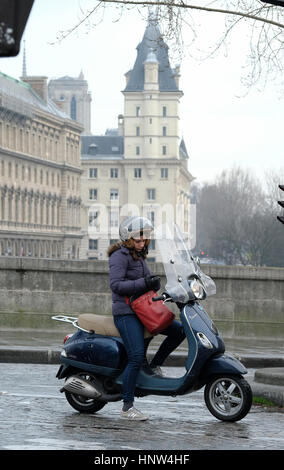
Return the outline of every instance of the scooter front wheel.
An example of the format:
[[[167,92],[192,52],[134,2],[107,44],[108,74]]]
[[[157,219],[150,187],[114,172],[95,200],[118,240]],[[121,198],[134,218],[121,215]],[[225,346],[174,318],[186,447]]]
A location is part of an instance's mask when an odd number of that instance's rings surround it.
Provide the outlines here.
[[[250,386],[246,380],[239,376],[225,375],[212,378],[210,382],[206,384],[204,392],[205,403],[210,412],[217,418],[223,421],[228,421],[232,422],[240,420],[246,416],[250,409],[252,404],[252,392]]]

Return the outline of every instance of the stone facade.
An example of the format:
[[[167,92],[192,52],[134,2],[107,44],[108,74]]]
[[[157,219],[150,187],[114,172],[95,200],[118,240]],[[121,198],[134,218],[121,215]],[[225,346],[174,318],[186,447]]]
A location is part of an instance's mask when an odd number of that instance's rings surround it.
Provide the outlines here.
[[[118,239],[119,222],[126,216],[139,214],[150,218],[155,226],[168,221],[176,221],[186,233],[190,233],[190,184],[193,178],[188,169],[188,156],[184,142],[180,135],[179,122],[179,103],[183,94],[179,87],[179,68],[171,69],[168,58],[168,50],[166,45],[161,39],[161,34],[157,25],[150,21],[147,27],[142,41],[137,48],[137,58],[132,70],[126,74],[126,85],[124,91],[124,114],[118,116],[118,129],[107,132],[105,136],[82,136],[82,198],[89,210],[89,258],[106,259],[106,248],[112,240]],[[154,261],[159,261],[154,239],[150,246],[151,253],[150,258]]]
[[[23,77],[23,80],[17,80],[0,73],[0,255],[45,257],[54,258],[79,258],[81,242],[83,235],[81,228],[81,212],[82,206],[80,188],[80,137],[82,126],[68,118],[47,96],[47,77]]]
[[[82,71],[78,78],[66,76],[56,79],[50,79],[48,86],[48,92],[49,96],[69,117],[78,122],[83,126],[83,135],[89,135],[91,131],[91,94],[88,88],[88,83],[84,78]]]

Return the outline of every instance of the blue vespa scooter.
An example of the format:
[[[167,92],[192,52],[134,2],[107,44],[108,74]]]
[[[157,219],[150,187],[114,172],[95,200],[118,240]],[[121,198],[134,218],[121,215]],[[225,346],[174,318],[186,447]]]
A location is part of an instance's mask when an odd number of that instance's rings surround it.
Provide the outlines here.
[[[180,311],[180,317],[188,343],[188,354],[185,365],[185,372],[182,377],[172,378],[154,374],[149,367],[142,367],[137,378],[135,396],[140,397],[151,395],[177,396],[191,393],[204,387],[204,397],[207,408],[218,419],[231,422],[240,420],[246,416],[252,405],[252,394],[250,386],[242,375],[247,373],[245,368],[235,357],[225,354],[224,343],[216,327],[199,302],[216,292],[215,282],[203,273],[187,247],[184,237],[177,226],[171,227],[163,228],[157,239],[167,279],[164,293],[155,299],[175,303]],[[77,333],[66,336],[61,357],[61,365],[57,374],[58,379],[66,379],[62,389],[70,405],[78,411],[91,413],[99,411],[110,401],[118,401],[122,399],[122,383],[123,371],[127,363],[127,357],[122,340],[111,316],[88,314],[81,314],[78,318],[63,316],[54,316],[55,320],[70,322],[77,328]]]

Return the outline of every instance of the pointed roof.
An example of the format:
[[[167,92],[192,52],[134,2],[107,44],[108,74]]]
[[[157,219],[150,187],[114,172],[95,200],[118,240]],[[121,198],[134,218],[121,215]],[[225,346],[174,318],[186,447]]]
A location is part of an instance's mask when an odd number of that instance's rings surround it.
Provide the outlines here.
[[[149,19],[142,41],[137,47],[137,57],[133,68],[129,73],[129,79],[124,91],[144,91],[144,65],[149,53],[155,54],[156,58],[159,63],[159,91],[179,91],[174,77],[174,73],[170,66],[168,54],[168,47],[164,41],[156,20],[152,19]]]
[[[24,40],[23,57],[22,73],[22,77],[26,77],[27,75],[26,58],[26,53],[25,40]]]

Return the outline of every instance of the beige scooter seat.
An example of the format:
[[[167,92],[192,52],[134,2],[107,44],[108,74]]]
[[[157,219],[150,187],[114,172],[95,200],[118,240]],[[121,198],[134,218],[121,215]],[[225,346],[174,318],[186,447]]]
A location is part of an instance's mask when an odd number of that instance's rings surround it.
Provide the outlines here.
[[[98,334],[110,336],[120,337],[120,334],[115,325],[112,316],[104,315],[86,314],[79,315],[77,323],[80,328],[90,331],[91,330]],[[148,338],[152,336],[146,328],[144,330],[144,338]]]

